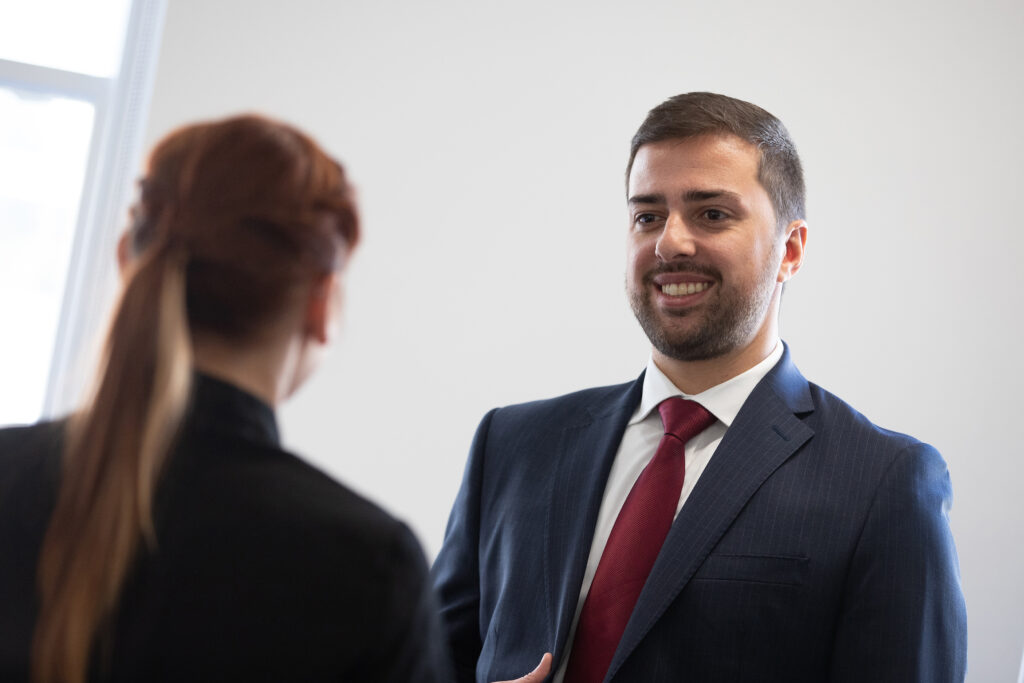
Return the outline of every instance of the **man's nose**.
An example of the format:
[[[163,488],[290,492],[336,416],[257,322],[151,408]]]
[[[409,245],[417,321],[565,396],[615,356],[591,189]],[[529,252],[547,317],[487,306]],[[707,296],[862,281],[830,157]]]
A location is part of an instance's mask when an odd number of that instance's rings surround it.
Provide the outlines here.
[[[681,217],[675,214],[670,214],[656,244],[656,256],[663,261],[670,261],[677,258],[693,256],[696,251],[696,243],[695,234]]]

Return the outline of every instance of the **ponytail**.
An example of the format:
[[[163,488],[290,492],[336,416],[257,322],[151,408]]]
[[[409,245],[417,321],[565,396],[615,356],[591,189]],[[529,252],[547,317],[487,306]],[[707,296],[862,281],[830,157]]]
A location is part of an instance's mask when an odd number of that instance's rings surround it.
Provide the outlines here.
[[[108,334],[94,395],[85,408],[69,419],[57,503],[41,547],[37,578],[41,601],[32,646],[32,680],[36,683],[85,683],[91,652],[116,605],[141,542],[152,548],[156,542],[152,512],[155,488],[187,406],[191,377],[191,351],[185,301],[185,254],[166,243],[147,250],[128,279]]]

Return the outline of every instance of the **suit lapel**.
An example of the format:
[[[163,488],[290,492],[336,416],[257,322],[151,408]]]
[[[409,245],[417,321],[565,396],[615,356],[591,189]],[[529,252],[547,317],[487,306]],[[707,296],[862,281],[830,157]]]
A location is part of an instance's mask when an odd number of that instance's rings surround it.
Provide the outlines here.
[[[566,647],[591,546],[595,525],[608,475],[629,419],[641,399],[643,374],[635,382],[618,387],[614,396],[600,404],[585,407],[578,422],[566,426],[553,453],[557,459],[546,530],[546,548],[544,572],[546,593],[549,601],[549,614],[554,617],[555,642],[554,661],[558,663]]]
[[[692,577],[750,499],[769,476],[814,434],[794,413],[809,412],[813,409],[806,382],[791,363],[787,349],[777,366],[758,385],[744,404],[677,517],[646,582],[617,649],[605,681],[611,680],[617,670]]]

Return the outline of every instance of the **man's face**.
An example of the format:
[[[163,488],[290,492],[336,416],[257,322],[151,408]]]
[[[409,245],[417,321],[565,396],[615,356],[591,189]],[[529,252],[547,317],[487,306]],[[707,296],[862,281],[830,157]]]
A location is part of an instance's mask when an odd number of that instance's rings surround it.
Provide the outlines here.
[[[759,336],[773,335],[773,299],[792,270],[787,268],[787,230],[778,231],[772,202],[757,178],[759,154],[754,146],[733,135],[707,135],[644,145],[637,152],[628,182],[629,227],[626,284],[632,309],[656,351],[672,359],[687,361],[706,360],[744,350]]]

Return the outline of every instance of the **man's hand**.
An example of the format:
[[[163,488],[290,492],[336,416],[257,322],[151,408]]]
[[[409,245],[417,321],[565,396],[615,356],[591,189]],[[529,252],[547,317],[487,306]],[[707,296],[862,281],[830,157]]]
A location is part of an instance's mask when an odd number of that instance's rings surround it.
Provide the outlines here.
[[[542,658],[538,666],[530,673],[520,678],[512,680],[495,682],[496,683],[540,683],[550,674],[552,657],[551,653],[545,653]]]

